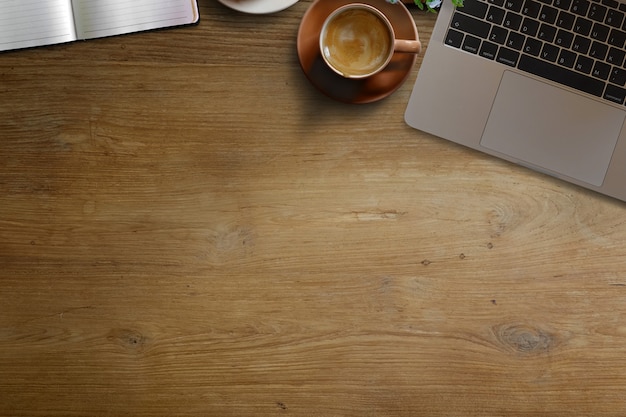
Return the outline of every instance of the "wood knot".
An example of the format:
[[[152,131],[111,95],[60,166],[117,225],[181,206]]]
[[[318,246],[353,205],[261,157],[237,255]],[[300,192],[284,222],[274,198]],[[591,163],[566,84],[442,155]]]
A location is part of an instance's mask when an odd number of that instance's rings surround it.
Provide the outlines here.
[[[138,351],[142,351],[148,343],[148,338],[140,332],[134,330],[124,329],[113,329],[109,334],[107,338],[109,341],[114,342],[120,345],[129,350]]]
[[[556,337],[552,334],[542,329],[536,328],[532,326],[520,324],[512,324],[510,325],[503,325],[494,327],[493,332],[499,342],[509,351],[515,352],[522,355],[536,355],[548,352],[556,346]]]

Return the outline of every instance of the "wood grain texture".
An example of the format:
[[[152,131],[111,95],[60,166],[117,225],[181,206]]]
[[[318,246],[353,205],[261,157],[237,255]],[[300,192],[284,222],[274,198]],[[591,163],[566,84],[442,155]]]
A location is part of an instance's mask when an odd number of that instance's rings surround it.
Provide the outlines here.
[[[301,1],[286,11],[271,16],[249,16],[234,12],[211,0],[200,0],[202,19],[198,26],[4,53],[0,63],[0,416],[427,416],[622,416],[626,414],[626,281],[624,204],[410,129],[402,117],[421,59],[406,84],[390,97],[375,104],[355,106],[334,102],[313,89],[300,70],[294,45],[298,24],[311,1]],[[426,47],[436,16],[412,9]]]

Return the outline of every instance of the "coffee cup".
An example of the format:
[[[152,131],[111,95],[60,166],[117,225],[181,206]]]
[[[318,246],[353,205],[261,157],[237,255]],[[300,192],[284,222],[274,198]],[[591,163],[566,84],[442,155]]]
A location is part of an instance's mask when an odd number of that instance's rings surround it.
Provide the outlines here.
[[[357,79],[369,77],[383,70],[390,62],[395,52],[410,53],[416,54],[421,52],[421,44],[419,40],[409,40],[397,39],[392,25],[383,12],[371,5],[362,3],[350,3],[336,9],[324,21],[319,38],[320,52],[327,65],[335,72],[343,77]]]

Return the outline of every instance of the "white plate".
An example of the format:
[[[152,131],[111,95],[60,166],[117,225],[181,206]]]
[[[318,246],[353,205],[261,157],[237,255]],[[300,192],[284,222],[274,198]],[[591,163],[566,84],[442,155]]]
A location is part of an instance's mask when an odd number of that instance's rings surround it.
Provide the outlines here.
[[[300,0],[218,0],[223,4],[235,10],[242,12],[256,14],[265,14],[277,12],[285,9],[297,3]]]

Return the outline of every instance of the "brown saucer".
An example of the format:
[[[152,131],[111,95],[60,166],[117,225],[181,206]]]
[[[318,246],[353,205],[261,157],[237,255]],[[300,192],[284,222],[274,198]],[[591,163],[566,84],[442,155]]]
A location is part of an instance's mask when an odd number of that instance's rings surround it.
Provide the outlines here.
[[[319,36],[323,22],[332,11],[339,7],[349,3],[355,2],[355,0],[316,0],[309,8],[303,17],[298,32],[297,45],[298,55],[302,69],[310,82],[322,92],[332,98],[343,102],[360,104],[373,102],[387,97],[399,88],[409,75],[417,59],[416,54],[402,53],[395,53],[391,61],[383,71],[365,79],[347,79],[333,72],[325,63],[319,51]],[[418,40],[418,35],[414,20],[404,4],[391,4],[383,0],[359,0],[359,2],[372,5],[380,9],[390,20],[398,38],[413,40]]]

